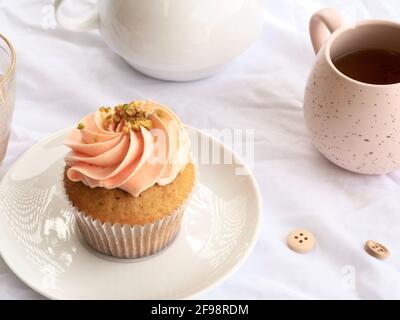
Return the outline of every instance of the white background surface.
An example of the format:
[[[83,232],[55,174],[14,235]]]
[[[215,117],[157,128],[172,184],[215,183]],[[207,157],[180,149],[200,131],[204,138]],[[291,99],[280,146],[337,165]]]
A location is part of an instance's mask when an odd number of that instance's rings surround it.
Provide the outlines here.
[[[47,29],[52,1],[14,0],[0,0],[0,32],[6,35],[15,46],[18,54],[18,67],[17,100],[11,140],[7,157],[0,169],[1,177],[19,155],[39,140],[60,129],[75,123],[83,116],[101,105],[150,98],[172,107],[186,123],[199,128],[239,128],[256,130],[256,162],[254,170],[262,191],[264,203],[264,224],[259,242],[254,253],[241,269],[224,284],[200,298],[221,299],[377,299],[400,298],[400,172],[381,177],[365,177],[348,173],[330,164],[318,154],[312,146],[303,122],[302,109],[303,91],[314,57],[308,37],[308,21],[313,11],[326,6],[334,6],[340,9],[346,22],[372,18],[400,20],[400,3],[396,0],[329,0],[266,0],[266,28],[257,43],[222,73],[210,79],[191,83],[171,83],[154,80],[133,71],[126,63],[107,48],[97,32],[77,34],[59,29]],[[17,279],[0,259],[0,299],[38,299],[42,298]],[[285,245],[285,237],[292,229],[302,226],[313,231],[319,244],[314,252],[303,256],[292,253]],[[383,263],[371,258],[363,251],[363,245],[367,239],[379,240],[392,250],[392,257]]]

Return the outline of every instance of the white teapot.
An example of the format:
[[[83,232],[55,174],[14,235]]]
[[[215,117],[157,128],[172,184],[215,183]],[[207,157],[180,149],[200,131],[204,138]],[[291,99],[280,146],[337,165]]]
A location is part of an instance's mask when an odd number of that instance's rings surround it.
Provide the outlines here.
[[[150,76],[164,80],[183,81],[194,80],[207,77],[216,73],[227,63],[239,55],[252,44],[261,31],[264,23],[262,5],[262,0],[98,0],[96,10],[87,19],[83,20],[65,15],[61,10],[62,4],[65,0],[55,0],[57,22],[65,28],[76,31],[84,31],[98,28],[104,40],[112,50],[121,56],[135,69]]]

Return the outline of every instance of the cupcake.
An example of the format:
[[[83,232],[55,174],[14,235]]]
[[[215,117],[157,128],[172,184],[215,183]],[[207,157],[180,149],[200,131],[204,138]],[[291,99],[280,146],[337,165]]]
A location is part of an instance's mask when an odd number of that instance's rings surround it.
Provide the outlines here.
[[[168,246],[176,237],[180,229],[185,208],[195,184],[196,170],[189,153],[190,146],[187,132],[179,118],[167,107],[148,101],[136,101],[131,103],[117,106],[113,108],[103,107],[96,112],[84,117],[67,138],[64,144],[72,150],[65,157],[66,164],[63,181],[67,197],[73,209],[81,233],[90,246],[101,253],[120,258],[142,258],[155,254]]]

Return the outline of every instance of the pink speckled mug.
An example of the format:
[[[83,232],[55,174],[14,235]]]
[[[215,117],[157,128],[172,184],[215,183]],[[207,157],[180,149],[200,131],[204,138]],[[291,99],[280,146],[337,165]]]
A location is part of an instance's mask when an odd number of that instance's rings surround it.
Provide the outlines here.
[[[367,174],[386,174],[400,168],[400,83],[389,85],[373,85],[360,82],[350,78],[340,72],[333,64],[334,58],[353,51],[368,49],[387,49],[400,52],[400,24],[394,22],[371,20],[362,22],[346,27],[342,27],[341,16],[335,9],[324,9],[313,15],[310,24],[310,32],[314,49],[317,54],[317,60],[307,84],[304,101],[305,122],[311,133],[315,146],[324,156],[337,165],[352,172]]]

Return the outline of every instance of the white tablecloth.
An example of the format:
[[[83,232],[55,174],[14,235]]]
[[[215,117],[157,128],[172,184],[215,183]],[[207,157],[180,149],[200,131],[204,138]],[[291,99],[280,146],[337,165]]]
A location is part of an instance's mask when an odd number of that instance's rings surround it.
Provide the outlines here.
[[[258,42],[222,73],[207,80],[190,83],[171,83],[154,80],[132,70],[126,63],[107,48],[97,32],[85,33],[73,33],[52,27],[51,0],[0,0],[0,31],[11,39],[18,53],[18,94],[11,140],[6,160],[0,168],[0,177],[20,155],[37,141],[60,129],[75,123],[84,115],[104,104],[113,104],[138,98],[150,98],[173,107],[185,122],[199,128],[239,128],[256,130],[256,162],[254,170],[262,191],[264,206],[264,221],[261,236],[255,251],[241,269],[223,284],[200,298],[220,299],[232,298],[239,299],[379,299],[400,298],[400,172],[384,177],[365,177],[346,172],[332,165],[319,155],[312,145],[303,122],[302,103],[305,82],[314,60],[314,55],[308,39],[308,20],[315,10],[325,6],[335,6],[341,10],[347,22],[369,18],[400,19],[400,3],[396,0],[324,0],[272,0],[266,1],[266,23],[264,31]],[[23,284],[0,259],[0,299],[43,298]],[[298,226],[314,231],[318,242],[317,249],[309,255],[297,255],[287,249],[285,241],[287,233]],[[375,239],[387,245],[392,250],[392,257],[383,263],[370,257],[363,251],[363,243],[369,239]]]

